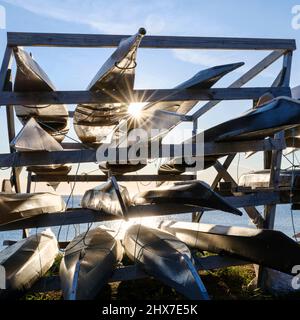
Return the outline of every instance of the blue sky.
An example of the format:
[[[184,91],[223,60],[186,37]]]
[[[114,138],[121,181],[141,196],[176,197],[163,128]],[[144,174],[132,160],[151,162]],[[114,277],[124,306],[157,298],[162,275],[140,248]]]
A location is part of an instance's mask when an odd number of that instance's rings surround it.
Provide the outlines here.
[[[273,0],[259,1],[209,0],[211,1],[193,0],[180,1],[174,0],[155,0],[151,1],[119,0],[110,1],[94,0],[67,0],[63,1],[53,0],[5,0],[0,3],[6,10],[6,30],[0,28],[0,54],[2,58],[6,42],[6,31],[43,32],[89,33],[133,34],[143,25],[149,35],[174,35],[216,36],[287,38],[293,38],[297,40],[300,36],[300,30],[294,30],[291,26],[292,8],[298,2]],[[223,79],[217,86],[226,86],[269,53],[267,52],[180,50],[166,50],[140,49],[138,55],[135,88],[170,88],[202,69],[220,64],[244,61],[246,65]],[[35,58],[60,90],[84,89],[113,50],[107,49],[29,48]],[[203,129],[241,114],[252,105],[249,101],[222,102],[199,120],[199,128]],[[250,82],[249,86],[266,86],[271,84],[280,68],[281,61],[264,72],[261,76]],[[242,154],[239,171],[242,172],[257,168],[261,165],[261,157],[257,155],[245,161]],[[8,152],[5,121],[5,110],[1,107],[0,120],[2,124],[2,138],[0,142],[0,152]],[[296,71],[300,69],[300,56],[296,50],[294,56],[291,86],[300,85],[300,80]],[[94,169],[97,165],[82,165],[83,172]],[[214,172],[213,169],[203,174],[207,178]],[[8,176],[8,172],[0,172],[1,177]],[[17,131],[21,128],[17,120]],[[76,137],[72,129],[70,135]]]

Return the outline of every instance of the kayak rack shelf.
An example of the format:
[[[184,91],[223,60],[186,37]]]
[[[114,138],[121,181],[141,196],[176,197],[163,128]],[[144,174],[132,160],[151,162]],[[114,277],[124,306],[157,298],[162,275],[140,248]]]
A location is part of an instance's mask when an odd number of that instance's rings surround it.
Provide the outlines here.
[[[69,163],[82,163],[97,162],[97,151],[93,149],[67,149],[63,151],[44,152],[44,151],[7,153],[0,154],[0,167],[19,167],[37,165],[62,164]],[[285,148],[287,143],[282,139],[275,139],[270,138],[256,141],[234,142],[206,143],[199,147],[202,148],[205,156],[209,155],[224,154],[222,155],[234,154],[238,152],[263,151],[281,150]],[[199,148],[196,144],[163,144],[159,146],[158,154],[152,155],[148,151],[148,159],[162,158],[169,150],[170,157],[175,157],[177,151],[179,155],[185,147],[191,149],[191,156],[196,155],[197,146]],[[116,148],[115,150],[117,155],[124,153],[124,148]],[[165,180],[168,180],[167,175],[165,175]],[[108,153],[110,148],[107,146]],[[103,148],[106,148],[103,143]]]
[[[208,101],[190,116],[178,115],[182,120],[193,122],[193,134],[197,133],[198,119],[224,100],[252,100],[254,106],[260,97],[269,92],[275,97],[282,96],[291,96],[290,79],[293,52],[297,47],[294,39],[277,39],[217,37],[159,36],[150,36],[146,35],[140,45],[141,48],[168,49],[260,50],[267,51],[267,55],[260,61],[241,75],[226,88],[198,89],[188,89],[179,91],[175,89],[151,89],[135,90],[129,102],[153,101]],[[226,156],[224,163],[217,161],[214,167],[217,172],[211,186],[213,190],[220,190],[221,183],[230,184],[230,195],[225,198],[236,207],[243,208],[257,227],[273,229],[277,203],[289,203],[293,200],[288,196],[291,190],[279,188],[279,181],[282,152],[286,147],[300,147],[299,139],[285,139],[282,132],[268,139],[256,141],[221,143],[204,143],[203,148],[203,155],[220,154]],[[8,144],[16,137],[13,105],[98,103],[120,101],[128,102],[125,96],[113,98],[105,93],[94,93],[87,91],[56,91],[48,93],[27,92],[27,93],[14,92],[12,88],[12,72],[13,48],[20,46],[99,48],[109,48],[118,46],[120,40],[129,36],[125,35],[41,33],[7,32],[7,44],[0,71],[0,105],[6,107]],[[78,143],[63,143],[64,151],[54,152],[16,152],[10,147],[10,153],[0,153],[0,167],[11,167],[11,183],[17,193],[21,192],[20,175],[23,167],[34,165],[41,165],[96,162],[96,151]],[[270,169],[270,177],[267,190],[250,190],[240,188],[228,170],[237,154],[243,152],[264,152],[264,169]],[[91,222],[116,219],[117,218],[84,209],[71,209],[61,213],[50,213],[0,226],[0,231]],[[107,177],[101,176],[71,175],[62,177],[36,176],[29,173],[27,180],[27,192],[30,192],[31,182],[55,181],[70,182],[102,181]],[[267,87],[243,87],[280,58],[282,65],[272,85]],[[136,206],[128,209],[128,215],[133,217],[139,215],[149,216],[174,214],[174,205],[164,205]],[[116,178],[120,181],[182,181],[196,178],[196,171],[182,176],[128,175]],[[182,213],[193,212],[193,221],[200,222],[204,208],[181,205]],[[175,155],[174,150],[178,145],[160,145],[158,158],[162,157],[164,148],[169,148],[171,157]],[[260,268],[258,283],[259,287],[264,288],[265,284],[266,269]],[[264,205],[264,214],[260,213],[256,206]],[[224,265],[225,257],[220,257],[219,266]],[[197,147],[194,143],[191,148],[194,155]],[[125,268],[124,274],[130,270]],[[69,110],[70,118],[73,112]]]
[[[195,266],[198,271],[207,270],[211,270],[228,267],[229,266],[239,266],[249,264],[251,264],[251,262],[238,259],[233,257],[225,256],[214,255],[205,257],[197,258],[194,257],[195,261]],[[114,282],[127,281],[140,279],[144,279],[150,277],[137,265],[130,265],[128,266],[121,266],[115,269],[109,282],[111,283]],[[32,292],[40,292],[57,291],[61,290],[61,285],[59,276],[51,276],[42,278],[29,290]]]

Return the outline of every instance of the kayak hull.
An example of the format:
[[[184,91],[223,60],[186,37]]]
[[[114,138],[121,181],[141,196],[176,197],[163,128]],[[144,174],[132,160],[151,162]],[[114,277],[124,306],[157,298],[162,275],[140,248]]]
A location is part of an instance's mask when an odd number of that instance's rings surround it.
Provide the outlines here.
[[[39,215],[49,213],[56,212],[60,212],[65,210],[66,206],[64,201],[60,195],[53,193],[0,193],[0,225],[9,223]]]
[[[122,260],[122,247],[119,241],[114,239],[114,237],[104,230],[100,228],[96,228],[80,235],[71,241],[65,250],[65,254],[61,262],[59,275],[60,275],[64,299],[69,300],[89,300],[95,298],[97,295],[108,281],[118,261]]]
[[[100,69],[86,90],[93,91],[103,91],[111,94],[115,91],[120,92],[129,100],[133,89],[135,73],[136,57],[138,47],[146,30],[140,29],[138,33],[128,38],[121,41],[118,47]],[[128,107],[129,103],[122,103],[86,104],[81,104],[76,107],[74,114],[74,128],[77,135],[82,142],[97,146],[111,133],[120,120],[128,115]]]
[[[34,282],[44,275],[51,267],[58,253],[58,244],[55,236],[50,229],[43,232],[35,234],[12,245],[0,252],[0,269],[5,275],[0,277],[5,280],[0,289],[5,289],[4,292],[21,291],[30,288]]]
[[[177,184],[170,186],[162,187],[150,190],[148,190],[137,195],[134,199],[135,204],[156,203],[176,203],[186,205],[193,205],[208,208],[220,210],[233,213],[233,214],[242,215],[242,214],[239,210],[232,206],[224,199],[215,192],[206,184],[200,181],[196,181],[192,182],[189,182]]]
[[[59,143],[63,140],[69,129],[69,118],[67,106],[51,104],[51,105],[28,106],[20,105],[15,106],[16,115],[24,126],[30,118],[35,118],[43,129],[56,139]],[[18,47],[13,49],[17,67],[16,75],[14,85],[14,91],[21,92],[51,92],[57,90],[46,74],[32,57],[24,50]]]
[[[127,231],[124,238],[124,245],[126,254],[132,261],[140,263],[143,268],[149,275],[153,276],[161,281],[165,284],[173,288],[190,299],[198,300],[206,297],[198,286],[197,281],[193,275],[190,268],[186,262],[188,260],[192,263],[192,256],[187,246],[170,234],[156,229],[148,228],[142,225],[132,225]]]
[[[261,265],[287,273],[292,273],[292,268],[296,265],[300,265],[300,245],[290,238],[281,232],[275,230],[247,228],[227,226],[213,225],[199,223],[187,222],[166,221],[161,224],[160,229],[171,233],[190,247],[214,253],[231,255],[247,261]]]

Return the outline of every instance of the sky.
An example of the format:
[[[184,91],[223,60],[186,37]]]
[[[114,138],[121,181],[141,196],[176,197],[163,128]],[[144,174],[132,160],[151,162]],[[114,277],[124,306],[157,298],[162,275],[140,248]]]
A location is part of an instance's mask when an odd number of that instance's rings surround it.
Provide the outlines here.
[[[292,27],[292,20],[295,15],[291,10],[298,2],[286,0],[247,1],[195,0],[151,0],[147,1],[127,0],[104,1],[100,0],[25,0],[5,0],[0,2],[0,55],[2,58],[5,48],[7,31],[110,34],[135,34],[140,27],[146,27],[148,35],[216,36],[223,37],[289,38],[299,40],[300,32]],[[266,51],[231,51],[152,49],[140,49],[138,53],[136,73],[135,88],[140,89],[171,88],[203,69],[218,65],[242,61],[246,65],[228,75],[218,83],[216,87],[226,87],[270,52]],[[27,48],[42,67],[59,90],[84,90],[88,84],[114,49],[44,48],[38,48]],[[200,131],[239,115],[251,107],[251,101],[227,101],[219,104],[212,110],[200,118],[198,126]],[[246,160],[242,153],[240,159],[235,161],[230,170],[234,178],[245,172],[262,168],[262,156],[258,154]],[[247,86],[269,86],[280,70],[282,61],[278,61],[259,76],[247,84]],[[9,152],[6,130],[5,108],[1,107],[0,112],[1,130],[0,153]],[[300,54],[296,51],[293,58],[293,66],[291,78],[291,87],[299,85],[300,81],[297,71],[300,67]],[[214,168],[203,172],[198,176],[209,182],[215,175]],[[79,172],[88,172],[97,169],[97,164],[81,164]],[[62,183],[57,192],[68,193],[71,187]],[[9,178],[9,170],[0,171],[0,179]],[[75,188],[75,193],[80,193],[91,184]],[[16,131],[21,130],[21,125],[16,118]],[[191,124],[185,124],[176,129],[191,128]],[[39,186],[38,190],[50,190],[45,185]],[[69,136],[77,138],[72,128]],[[22,182],[24,191],[25,174],[22,173]],[[4,12],[6,23],[3,27]],[[203,104],[199,103],[193,111]],[[73,164],[73,173],[77,167]],[[69,106],[71,111],[75,106]],[[284,162],[283,167],[288,165]]]

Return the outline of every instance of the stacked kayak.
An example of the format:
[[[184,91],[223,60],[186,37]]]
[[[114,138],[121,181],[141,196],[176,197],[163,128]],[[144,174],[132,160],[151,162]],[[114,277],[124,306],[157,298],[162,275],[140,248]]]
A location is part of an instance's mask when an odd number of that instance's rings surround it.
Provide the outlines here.
[[[30,288],[34,282],[44,275],[51,267],[58,253],[58,244],[55,236],[49,228],[47,230],[33,235],[25,239],[19,241],[0,252],[0,289],[4,289],[1,293],[5,293],[13,291],[19,291]]]
[[[260,188],[265,188],[269,187],[270,175],[271,170],[269,169],[264,169],[266,170],[255,171],[249,172],[241,175],[239,179],[239,185],[245,187],[249,187],[253,189]],[[298,179],[300,172],[299,170],[285,170],[281,169],[278,183],[278,187],[291,187]]]
[[[155,102],[146,104],[141,111],[138,118],[132,117],[132,116],[120,123],[120,125],[115,128],[112,138],[111,146],[117,147],[127,139],[130,134],[130,141],[127,142],[130,146],[138,142],[147,142],[153,139],[161,140],[170,131],[181,122],[180,116],[178,115],[188,113],[197,103],[197,101],[171,101],[173,102],[164,101],[162,102]],[[175,87],[174,89],[182,90],[191,89],[206,89],[211,87],[224,76],[228,73],[243,65],[243,63],[236,63],[225,65],[217,66],[207,69],[201,71],[191,78]],[[122,174],[142,169],[146,165],[141,163],[136,164],[124,163],[115,164],[107,162],[100,163],[100,169],[106,174],[109,170],[114,174]],[[147,134],[146,141],[140,141],[134,134],[134,129],[142,129]],[[155,129],[157,135],[152,135]]]
[[[69,129],[69,117],[67,107],[63,105],[58,105],[53,104],[49,105],[19,105],[15,106],[15,112],[18,117],[24,126],[30,118],[35,118],[42,128],[52,136],[59,142],[63,140]],[[17,70],[14,85],[14,91],[19,92],[51,92],[57,90],[46,74],[35,60],[24,50],[19,47],[13,48],[17,67]]]
[[[65,253],[60,266],[60,277],[64,299],[69,300],[86,300],[95,298],[110,278],[116,265],[122,258],[123,250],[120,242],[117,240],[107,231],[98,227],[82,234],[72,240],[65,249]]]
[[[18,152],[27,152],[42,151],[47,152],[58,151],[62,151],[63,149],[59,142],[57,142],[54,138],[41,127],[34,118],[31,118],[25,125],[14,139],[11,141],[10,145]],[[38,175],[67,175],[70,171],[72,167],[69,165],[63,165],[59,164],[57,165],[50,165],[28,166],[26,171],[32,172]]]
[[[167,203],[199,206],[200,207],[219,210],[239,215],[242,215],[241,211],[232,206],[224,199],[210,188],[208,185],[203,182],[199,181],[192,182],[188,182],[176,184],[172,186],[165,186],[143,192],[136,195],[134,199],[135,204]]]
[[[24,219],[43,214],[54,212],[60,212],[65,210],[66,206],[64,201],[60,195],[53,193],[0,193],[0,225]]]
[[[149,228],[142,225],[132,225],[127,231],[125,235],[124,242],[125,251],[128,257],[134,262],[138,262],[147,273],[176,290],[187,298],[195,300],[208,300],[209,298],[201,279],[194,266],[190,250],[185,244],[169,233],[156,229]]]
[[[205,143],[210,142],[225,142],[238,141],[257,140],[272,136],[276,133],[283,130],[288,130],[299,126],[300,120],[300,101],[286,97],[279,97],[258,107],[247,112],[243,115],[234,119],[227,121],[209,129],[199,134],[204,136]],[[189,165],[187,164],[180,167],[176,167],[176,163],[183,161],[182,159],[171,159],[161,166],[158,173],[164,173],[171,172],[177,169],[178,173],[183,173]],[[213,155],[215,160],[225,155]],[[192,142],[192,138],[185,142]],[[204,168],[209,167],[206,164]],[[206,158],[204,155],[204,163]],[[211,165],[215,164],[211,161]]]
[[[265,229],[257,229],[228,226],[214,225],[198,223],[188,222],[164,221],[160,226],[161,229],[171,233],[190,247],[214,253],[232,255],[239,258],[261,265],[287,273],[292,273],[292,268],[296,265],[300,264],[300,245],[280,231]]]
[[[69,129],[69,115],[66,105],[59,105],[51,104],[49,105],[19,105],[15,106],[15,112],[24,127],[13,141],[11,141],[11,145],[18,151],[26,152],[35,151],[61,151],[63,149],[59,143],[63,140]],[[17,70],[14,85],[14,91],[21,92],[51,92],[57,90],[46,74],[35,60],[24,50],[19,47],[14,49],[14,53],[17,66]],[[57,169],[61,173],[66,174],[71,170],[71,166],[61,165],[49,165],[45,166],[33,166],[27,167],[27,170],[38,174],[57,174]]]
[[[124,212],[131,203],[130,197],[127,188],[120,185],[114,186],[112,181],[108,179],[108,181],[95,188],[86,191],[81,201],[81,207],[98,211],[102,211],[106,213],[115,215],[119,216],[123,216]]]
[[[104,64],[100,69],[94,78],[88,86],[87,90],[95,92],[106,92],[111,95],[115,92],[121,94],[130,101],[131,93],[133,89],[135,73],[137,48],[146,32],[142,27],[138,33],[126,39],[123,39],[116,50]],[[74,128],[77,135],[83,143],[101,143],[119,122],[123,118],[128,115],[128,103],[120,103],[88,104],[81,104],[76,107],[74,115]]]

